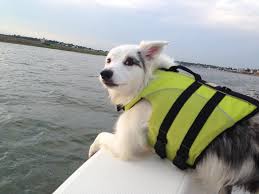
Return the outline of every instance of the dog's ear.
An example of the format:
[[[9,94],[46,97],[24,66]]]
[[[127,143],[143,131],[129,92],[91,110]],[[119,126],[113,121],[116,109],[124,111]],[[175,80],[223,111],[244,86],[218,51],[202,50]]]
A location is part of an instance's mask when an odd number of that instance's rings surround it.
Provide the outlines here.
[[[154,59],[155,58],[160,55],[160,54],[162,51],[164,46],[168,44],[168,42],[164,41],[141,41],[139,46],[140,48],[140,50],[143,56],[148,60]]]

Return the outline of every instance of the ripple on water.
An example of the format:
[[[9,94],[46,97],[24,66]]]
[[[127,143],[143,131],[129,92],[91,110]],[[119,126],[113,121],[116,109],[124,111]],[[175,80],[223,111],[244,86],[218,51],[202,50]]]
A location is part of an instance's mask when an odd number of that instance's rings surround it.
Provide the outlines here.
[[[1,153],[0,157],[0,161],[1,161],[7,158],[8,154],[8,151],[7,151],[3,153]]]

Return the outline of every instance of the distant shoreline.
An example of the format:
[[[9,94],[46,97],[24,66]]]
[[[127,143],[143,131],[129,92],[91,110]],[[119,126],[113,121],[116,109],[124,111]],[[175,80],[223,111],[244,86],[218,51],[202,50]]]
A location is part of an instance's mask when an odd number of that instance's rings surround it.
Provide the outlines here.
[[[0,34],[0,42],[4,42],[9,43],[24,45],[40,47],[46,48],[53,49],[68,51],[82,53],[94,55],[106,56],[108,53],[108,51],[98,50],[86,47],[76,45],[68,43],[61,42],[53,40],[48,40],[44,38],[40,39],[36,38],[22,36],[16,35],[8,35]],[[227,67],[221,67],[213,65],[209,65],[205,64],[195,63],[180,61],[176,61],[176,63],[186,66],[192,66],[206,68],[217,69],[217,70],[229,72],[243,74],[257,76],[259,76],[259,69],[243,68],[242,69]]]
[[[176,61],[176,63],[184,66],[191,66],[205,68],[210,69],[214,69],[216,70],[228,72],[242,74],[255,76],[259,76],[259,69],[243,68],[236,68],[226,67],[222,67],[211,65],[197,63],[193,63],[181,61]]]
[[[52,49],[62,50],[75,52],[88,54],[105,56],[106,54],[107,56],[107,51],[99,50],[94,49],[76,45],[72,44],[55,41],[51,40],[44,39],[39,39],[35,38],[27,37],[16,35],[8,35],[0,34],[0,42],[4,42],[8,43],[24,45],[40,47]]]

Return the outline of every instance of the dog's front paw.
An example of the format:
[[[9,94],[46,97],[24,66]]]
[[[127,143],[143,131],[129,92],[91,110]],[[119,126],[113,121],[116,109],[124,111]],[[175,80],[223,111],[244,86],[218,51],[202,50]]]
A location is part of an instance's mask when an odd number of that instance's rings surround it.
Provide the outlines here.
[[[99,146],[95,141],[90,147],[88,155],[89,158],[93,156],[98,150],[99,152],[100,147]]]
[[[99,134],[98,135],[95,140],[93,144],[90,147],[88,157],[89,155],[89,158],[94,155],[94,154],[102,148],[104,148],[110,150],[112,152],[111,146],[114,141],[113,134],[105,132],[103,132]]]

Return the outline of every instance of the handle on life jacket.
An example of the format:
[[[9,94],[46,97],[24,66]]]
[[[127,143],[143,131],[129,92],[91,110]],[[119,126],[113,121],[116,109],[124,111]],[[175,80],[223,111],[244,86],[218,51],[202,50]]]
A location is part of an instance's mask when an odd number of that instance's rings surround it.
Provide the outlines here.
[[[180,69],[184,71],[189,73],[189,74],[193,75],[196,81],[201,81],[202,79],[200,75],[194,72],[188,68],[181,65],[176,65],[178,66],[172,66],[168,69],[172,71],[178,72],[178,69]]]

